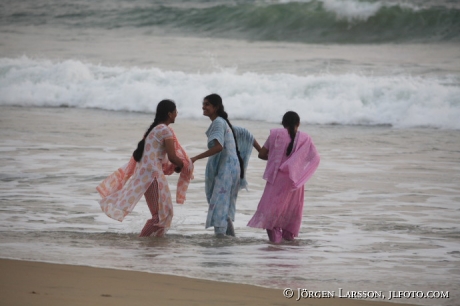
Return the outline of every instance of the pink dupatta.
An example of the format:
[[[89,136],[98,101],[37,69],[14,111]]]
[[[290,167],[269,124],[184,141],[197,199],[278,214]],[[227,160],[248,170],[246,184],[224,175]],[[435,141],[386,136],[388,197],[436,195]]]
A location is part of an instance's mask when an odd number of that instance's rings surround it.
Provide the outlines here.
[[[288,132],[285,128],[280,128],[270,130],[270,136],[269,153],[271,161],[267,165],[263,178],[267,180],[270,184],[274,182],[278,172],[279,171],[287,172],[295,188],[298,188],[306,183],[316,171],[320,161],[320,157],[309,135],[303,132],[297,132],[294,142],[294,148],[287,160],[286,160],[281,164],[289,142],[286,141],[286,137],[290,138]]]

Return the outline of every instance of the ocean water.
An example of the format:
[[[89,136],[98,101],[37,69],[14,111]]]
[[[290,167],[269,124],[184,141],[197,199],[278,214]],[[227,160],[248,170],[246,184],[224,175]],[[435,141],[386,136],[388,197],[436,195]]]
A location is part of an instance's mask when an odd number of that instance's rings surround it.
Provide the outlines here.
[[[195,179],[190,186],[185,205],[176,205],[172,226],[166,238],[137,238],[138,234],[149,217],[149,211],[143,199],[122,223],[108,218],[100,209],[95,186],[109,174],[127,161],[136,142],[151,119],[151,114],[68,108],[3,107],[1,111],[1,174],[0,257],[164,273],[279,288],[289,287],[313,290],[357,290],[382,291],[388,297],[388,291],[411,290],[424,291],[437,290],[450,292],[450,299],[404,299],[395,301],[428,305],[456,305],[458,301],[459,249],[458,206],[459,200],[459,139],[457,130],[419,129],[396,129],[386,126],[366,127],[358,126],[302,125],[301,129],[311,134],[322,156],[321,166],[307,185],[306,200],[301,233],[295,242],[276,245],[268,243],[265,231],[245,227],[254,212],[263,190],[264,162],[252,156],[248,170],[249,190],[239,193],[235,225],[237,238],[215,239],[212,229],[204,230],[207,206],[204,193],[204,161],[196,163]],[[204,133],[210,120],[181,118],[181,109],[174,130],[191,155],[202,151],[206,142]],[[234,120],[233,124],[248,127],[260,141],[267,137],[269,129],[278,126],[272,123]],[[168,179],[174,195],[177,175]]]
[[[388,290],[450,291],[450,299],[398,299],[393,301],[425,305],[458,305],[460,284],[460,189],[458,184],[460,173],[460,3],[446,0],[366,1],[341,0],[305,1],[86,1],[27,1],[1,1],[0,7],[0,257],[164,273],[279,288],[305,288],[311,290],[361,290],[382,291],[388,296]],[[173,127],[184,146],[192,155],[205,150],[205,131],[210,122],[201,113],[201,99],[212,91],[221,94],[232,122],[250,129],[262,144],[271,128],[278,127],[282,114],[289,109],[299,112],[303,130],[311,134],[322,156],[321,166],[306,187],[306,203],[301,233],[296,243],[269,244],[263,231],[245,227],[256,208],[264,187],[262,176],[265,164],[253,155],[248,169],[249,191],[241,191],[237,202],[236,239],[217,239],[204,226],[207,206],[204,193],[204,162],[198,163],[185,206],[176,205],[172,228],[165,239],[140,239],[136,236],[150,215],[143,199],[122,224],[107,217],[100,211],[95,185],[127,161],[140,136],[151,121],[157,102],[165,97],[175,99],[179,112],[178,122]],[[177,179],[170,177],[172,190]]]

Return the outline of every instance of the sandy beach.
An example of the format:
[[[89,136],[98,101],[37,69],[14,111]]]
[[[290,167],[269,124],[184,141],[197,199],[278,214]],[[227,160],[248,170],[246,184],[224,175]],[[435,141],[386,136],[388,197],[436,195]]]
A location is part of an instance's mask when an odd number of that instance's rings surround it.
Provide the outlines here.
[[[302,305],[319,306],[362,306],[409,305],[372,301],[361,301],[342,298],[304,299],[296,302],[295,297],[288,299],[284,298],[281,289],[269,289],[255,286],[211,281],[174,276],[148,273],[56,264],[0,259],[1,274],[0,279],[0,296],[1,304],[5,306],[24,305],[48,306],[59,305],[153,305],[253,305],[295,305],[300,301]]]

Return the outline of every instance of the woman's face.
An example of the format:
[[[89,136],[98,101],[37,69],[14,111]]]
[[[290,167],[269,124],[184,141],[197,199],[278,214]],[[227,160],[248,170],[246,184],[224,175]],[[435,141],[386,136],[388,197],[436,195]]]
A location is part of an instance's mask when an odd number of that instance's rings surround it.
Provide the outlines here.
[[[177,109],[172,112],[170,112],[168,113],[171,123],[174,123],[178,113],[177,108],[175,108]]]
[[[217,111],[217,108],[212,105],[207,99],[203,100],[202,108],[203,112],[203,115],[206,116],[210,117],[210,118],[214,117]]]

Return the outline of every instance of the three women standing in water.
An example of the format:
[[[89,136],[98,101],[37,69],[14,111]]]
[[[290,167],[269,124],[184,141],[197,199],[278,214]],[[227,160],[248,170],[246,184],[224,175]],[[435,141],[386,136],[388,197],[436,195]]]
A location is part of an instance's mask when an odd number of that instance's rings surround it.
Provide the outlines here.
[[[297,131],[301,120],[295,112],[287,112],[283,118],[283,128],[270,130],[270,135],[262,149],[248,130],[231,124],[226,113],[220,95],[212,94],[205,97],[203,101],[203,115],[209,117],[212,122],[206,132],[208,149],[190,159],[180,145],[169,124],[174,122],[177,112],[175,104],[169,100],[161,101],[158,106],[155,120],[145,134],[130,162],[102,182],[97,189],[103,198],[100,202],[102,209],[108,216],[121,221],[133,208],[143,193],[152,214],[152,219],[148,220],[140,236],[163,236],[170,226],[172,215],[172,204],[168,184],[164,175],[174,171],[181,172],[177,190],[177,203],[183,203],[188,184],[193,175],[193,163],[199,159],[208,158],[205,175],[205,191],[208,204],[206,228],[213,226],[216,236],[235,236],[233,225],[235,214],[238,191],[247,185],[245,177],[246,170],[253,146],[259,153],[259,158],[268,160],[264,176],[267,183],[256,213],[247,225],[266,229],[270,240],[278,244],[282,239],[291,240],[298,235],[302,217],[304,189],[304,184],[314,173],[319,163],[319,157],[310,137],[305,133]]]

